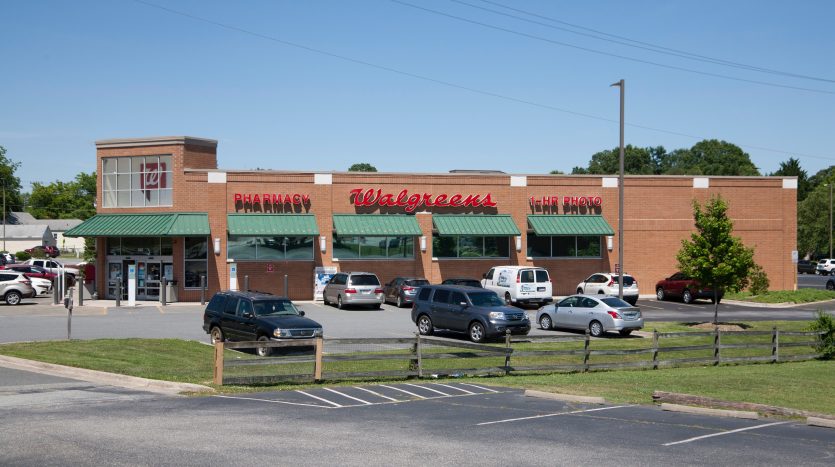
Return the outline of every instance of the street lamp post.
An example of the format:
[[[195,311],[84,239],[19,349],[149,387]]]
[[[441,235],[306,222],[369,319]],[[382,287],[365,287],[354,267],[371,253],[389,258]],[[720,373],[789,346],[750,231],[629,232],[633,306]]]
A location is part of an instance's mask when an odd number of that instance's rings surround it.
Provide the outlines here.
[[[829,207],[829,259],[832,259],[833,251],[833,184],[829,183],[830,192]]]
[[[619,153],[619,177],[618,181],[619,197],[618,238],[618,277],[619,291],[618,296],[622,301],[623,297],[623,278],[625,271],[623,260],[623,250],[624,198],[624,107],[625,81],[622,79],[617,82],[610,85],[619,87],[620,93],[620,130]]]

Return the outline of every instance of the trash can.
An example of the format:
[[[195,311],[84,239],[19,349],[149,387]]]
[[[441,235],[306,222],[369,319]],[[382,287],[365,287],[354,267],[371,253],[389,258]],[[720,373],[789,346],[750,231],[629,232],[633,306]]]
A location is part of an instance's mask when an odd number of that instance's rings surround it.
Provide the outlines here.
[[[178,301],[177,290],[177,280],[173,280],[166,283],[166,303],[174,303]]]

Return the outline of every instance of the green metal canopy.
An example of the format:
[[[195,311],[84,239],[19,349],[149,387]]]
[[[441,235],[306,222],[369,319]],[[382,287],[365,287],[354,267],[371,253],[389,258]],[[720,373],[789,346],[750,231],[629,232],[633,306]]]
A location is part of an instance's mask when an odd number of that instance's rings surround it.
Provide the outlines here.
[[[616,233],[601,215],[528,215],[528,222],[536,234],[542,236],[596,235],[613,235]]]
[[[354,236],[358,235],[369,236],[416,236],[423,235],[416,218],[410,215],[377,215],[369,214],[365,215],[347,214],[334,214],[333,219],[334,229],[339,236]]]
[[[510,215],[433,215],[433,222],[440,236],[468,235],[503,236],[522,235]]]
[[[207,213],[156,213],[140,214],[98,214],[67,231],[64,235],[68,237],[96,237],[187,236],[208,236],[210,232]]]
[[[319,232],[314,214],[227,214],[229,235],[264,236],[282,235],[287,236],[317,236]]]

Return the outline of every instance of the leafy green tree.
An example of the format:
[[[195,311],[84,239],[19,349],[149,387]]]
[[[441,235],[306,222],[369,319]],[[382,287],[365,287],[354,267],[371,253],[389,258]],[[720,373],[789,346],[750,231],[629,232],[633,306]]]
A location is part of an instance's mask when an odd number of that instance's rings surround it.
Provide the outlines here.
[[[799,203],[804,200],[810,191],[810,184],[808,178],[807,172],[803,170],[798,159],[790,157],[787,161],[781,162],[778,170],[770,174],[770,176],[796,176],[798,180],[798,190],[797,199]]]
[[[550,171],[550,174],[556,175],[560,175],[564,174],[564,172],[559,170],[554,170]]]
[[[356,163],[348,168],[348,171],[353,172],[377,172],[377,168],[369,163]]]
[[[812,188],[804,200],[798,203],[797,214],[797,233],[798,251],[804,255],[813,257],[817,254],[823,252],[829,252],[829,229],[830,188],[826,185],[835,181],[835,173],[828,181],[821,178],[818,178],[819,184]]]
[[[714,324],[718,324],[719,290],[737,291],[746,284],[749,273],[755,266],[752,249],[745,247],[740,239],[731,235],[733,224],[727,215],[728,204],[720,197],[712,197],[702,208],[696,200],[693,203],[696,232],[692,233],[690,240],[682,240],[682,247],[677,255],[678,267],[683,273],[695,279],[703,285],[711,288],[714,292]]]
[[[56,181],[49,184],[33,183],[33,188],[29,198],[30,207],[29,212],[35,217],[41,219],[80,219],[84,220],[95,215],[96,173],[79,173],[72,182],[66,182]]]
[[[0,145],[0,188],[5,192],[5,199],[6,209],[3,215],[5,219],[11,211],[20,209],[23,205],[23,199],[21,193],[21,186],[20,179],[15,176],[15,172],[20,166],[20,162],[15,162],[7,158],[6,153],[6,149]]]
[[[698,142],[688,150],[677,152],[672,162],[672,168],[682,174],[693,175],[732,176],[756,176],[761,174],[750,159],[749,155],[736,145],[723,141],[712,139]]]
[[[651,175],[659,173],[659,165],[666,157],[666,151],[663,146],[642,148],[628,145],[624,149],[624,173],[635,175]],[[592,156],[587,169],[576,167],[571,173],[613,175],[619,173],[619,147],[614,149],[601,151]]]

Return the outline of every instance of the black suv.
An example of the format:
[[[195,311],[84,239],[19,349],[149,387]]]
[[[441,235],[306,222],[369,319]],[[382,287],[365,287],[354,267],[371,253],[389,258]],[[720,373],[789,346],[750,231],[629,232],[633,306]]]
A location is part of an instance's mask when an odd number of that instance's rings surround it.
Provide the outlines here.
[[[412,308],[411,317],[416,324],[421,335],[431,335],[436,328],[462,332],[466,332],[472,341],[480,343],[491,337],[503,336],[508,329],[512,334],[527,335],[532,327],[526,312],[515,307],[509,306],[493,291],[467,286],[443,285],[431,285],[420,288]]]
[[[323,330],[320,324],[304,316],[304,311],[300,310],[287,297],[277,297],[267,293],[226,291],[215,294],[208,304],[204,313],[203,330],[209,334],[212,343],[228,340],[241,341],[260,341],[309,338],[323,336]],[[256,351],[259,356],[269,356],[271,348],[257,347]]]

